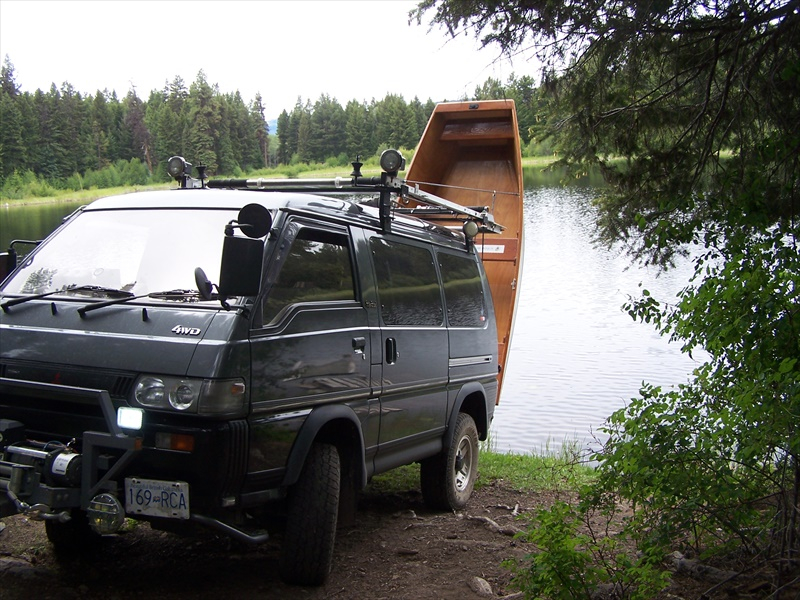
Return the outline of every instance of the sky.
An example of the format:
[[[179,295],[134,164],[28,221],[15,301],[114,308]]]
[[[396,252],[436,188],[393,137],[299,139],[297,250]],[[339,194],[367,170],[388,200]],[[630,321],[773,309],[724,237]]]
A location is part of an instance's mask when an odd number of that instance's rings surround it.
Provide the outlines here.
[[[311,0],[189,1],[121,0],[87,1],[0,0],[0,60],[11,59],[17,85],[24,91],[46,90],[66,82],[85,95],[108,89],[123,98],[133,86],[143,100],[179,75],[189,87],[202,69],[209,84],[218,85],[221,94],[239,91],[247,104],[260,92],[268,121],[277,117],[284,109],[290,112],[298,100],[315,102],[324,93],[335,99],[344,107],[349,100],[364,102],[383,99],[387,93],[400,94],[407,100],[455,100],[468,96],[490,77],[506,82],[511,74],[534,75],[533,66],[517,58],[514,63],[500,59],[497,48],[482,48],[474,36],[463,35],[453,40],[441,27],[429,31],[428,18],[420,25],[408,23],[408,13],[418,2],[406,0]]]

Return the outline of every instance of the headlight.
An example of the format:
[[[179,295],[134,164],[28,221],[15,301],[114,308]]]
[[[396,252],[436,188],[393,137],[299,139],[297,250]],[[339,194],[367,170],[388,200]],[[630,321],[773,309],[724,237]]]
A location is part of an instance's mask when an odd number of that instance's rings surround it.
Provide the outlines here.
[[[215,380],[148,375],[139,377],[134,387],[133,401],[136,405],[147,408],[212,416],[237,416],[245,414],[246,390],[244,382],[240,379]]]
[[[148,407],[157,407],[166,408],[165,384],[163,380],[155,377],[144,377],[139,380],[135,388],[135,398],[138,404]]]
[[[174,389],[169,392],[168,396],[170,405],[175,409],[180,411],[189,410],[199,397],[191,381],[181,381]]]
[[[180,178],[182,176],[191,174],[191,164],[186,162],[184,158],[180,156],[173,156],[168,161],[167,172],[168,170],[169,175],[176,179]]]

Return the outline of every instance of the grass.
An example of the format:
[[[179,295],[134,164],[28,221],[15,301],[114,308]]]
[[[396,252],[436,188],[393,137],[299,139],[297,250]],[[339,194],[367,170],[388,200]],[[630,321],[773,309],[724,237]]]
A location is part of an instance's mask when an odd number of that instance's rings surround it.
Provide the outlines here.
[[[534,156],[532,157],[523,157],[521,161],[523,168],[530,167],[534,167],[545,168],[549,166],[557,160],[554,156]]]
[[[482,450],[479,459],[479,473],[476,488],[489,485],[494,481],[500,480],[514,488],[524,492],[564,490],[576,490],[582,485],[591,481],[594,476],[594,470],[581,461],[579,448],[573,445],[565,445],[559,453],[547,451],[542,454],[523,454],[501,453],[489,450]],[[419,490],[419,463],[401,467],[374,477],[369,487],[371,493],[384,494],[405,492],[411,490]]]
[[[502,480],[516,489],[523,491],[566,490],[576,490],[581,486],[591,481],[595,472],[591,467],[585,465],[577,448],[566,446],[559,453],[529,454],[503,453],[485,451],[480,454],[478,487],[488,484],[496,480]]]
[[[162,189],[169,189],[175,185],[168,183],[143,186],[121,186],[109,188],[93,188],[81,190],[64,190],[50,196],[29,196],[17,199],[2,198],[1,205],[12,205],[16,206],[40,204],[53,204],[63,202],[79,202],[88,203],[100,198],[117,195],[149,190]]]

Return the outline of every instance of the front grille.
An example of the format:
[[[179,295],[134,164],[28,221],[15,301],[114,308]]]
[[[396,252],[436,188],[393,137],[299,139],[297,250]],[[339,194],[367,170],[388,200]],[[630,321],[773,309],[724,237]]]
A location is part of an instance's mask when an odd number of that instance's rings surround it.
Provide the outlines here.
[[[24,424],[29,438],[47,441],[54,440],[66,442],[72,439],[82,440],[84,431],[108,431],[108,427],[96,390],[103,390],[113,399],[119,400],[128,396],[135,379],[133,375],[125,373],[77,368],[71,366],[5,361],[0,364],[0,376],[8,379],[51,385],[38,387],[11,385],[0,390],[0,418],[17,420]]]
[[[106,390],[112,398],[127,398],[135,380],[135,376],[127,373],[121,373],[117,371],[107,371],[95,369],[87,369],[65,365],[56,365],[37,363],[25,363],[8,361],[0,365],[0,376],[15,379],[92,389]]]

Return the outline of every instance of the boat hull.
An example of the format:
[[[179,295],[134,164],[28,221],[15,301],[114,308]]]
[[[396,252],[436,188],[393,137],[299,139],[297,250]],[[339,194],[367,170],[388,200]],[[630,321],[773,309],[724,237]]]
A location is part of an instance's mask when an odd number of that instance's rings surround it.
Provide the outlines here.
[[[523,186],[520,141],[515,106],[513,100],[491,100],[493,101],[441,103],[435,107],[406,174],[406,182],[420,186],[420,190],[436,195],[466,207],[485,208],[504,229],[500,234],[481,234],[475,241],[476,247],[481,254],[491,288],[498,330],[499,383],[500,389],[507,364],[519,294],[519,283],[523,252]],[[441,219],[437,223],[460,228],[462,221],[455,219]]]

